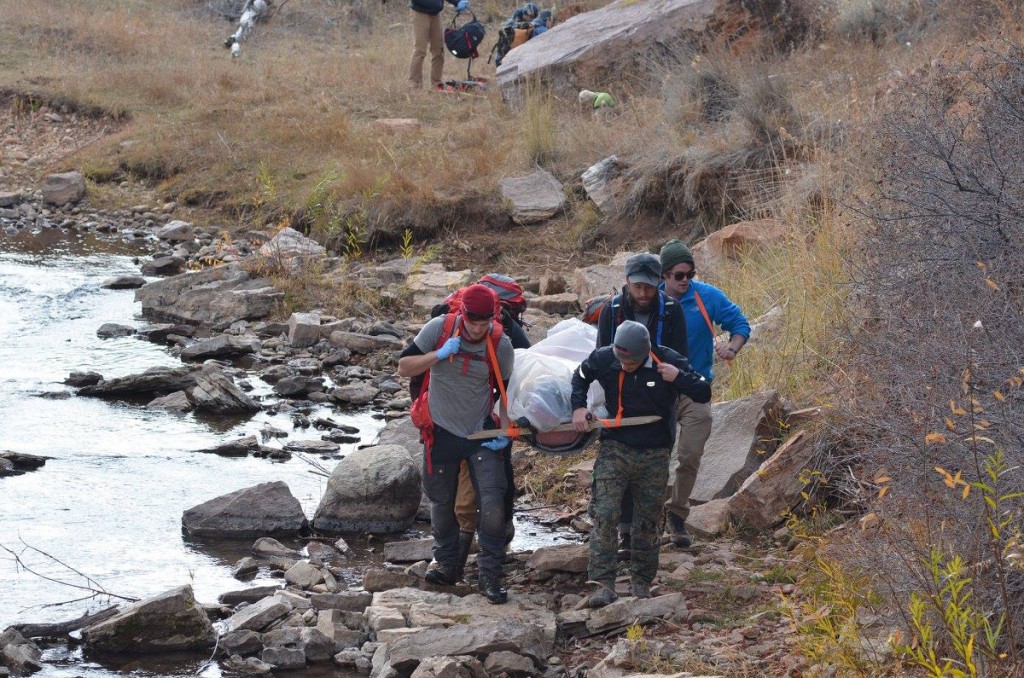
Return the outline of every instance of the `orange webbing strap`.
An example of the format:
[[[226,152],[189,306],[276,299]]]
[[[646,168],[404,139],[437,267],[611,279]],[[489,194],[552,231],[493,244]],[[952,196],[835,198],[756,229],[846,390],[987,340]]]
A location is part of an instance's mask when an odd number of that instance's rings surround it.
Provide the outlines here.
[[[620,370],[618,382],[618,409],[614,420],[608,419],[600,419],[599,421],[606,426],[619,427],[623,416],[623,412],[622,393],[623,389],[625,372]],[[651,351],[649,356],[656,365],[663,362]]]
[[[607,426],[612,426],[616,427],[620,426],[623,415],[622,393],[623,389],[625,372],[620,369],[618,381],[618,408],[616,416],[614,420],[606,419],[600,419],[601,423]]]
[[[508,410],[508,400],[503,381],[500,367],[490,334],[485,339],[488,354],[496,383],[499,391],[501,401],[506,411]],[[511,437],[517,437],[520,433],[520,428],[514,423],[510,422],[507,434]]]
[[[708,326],[711,336],[713,345],[714,345],[716,333],[712,322],[708,314],[700,296],[695,289],[694,292],[694,296],[696,303]],[[731,364],[731,359],[726,359],[726,362]]]

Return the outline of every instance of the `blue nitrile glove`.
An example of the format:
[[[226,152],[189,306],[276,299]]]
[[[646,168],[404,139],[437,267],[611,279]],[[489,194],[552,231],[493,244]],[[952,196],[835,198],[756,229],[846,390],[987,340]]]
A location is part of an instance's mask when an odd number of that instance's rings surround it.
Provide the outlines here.
[[[501,451],[509,445],[511,441],[507,436],[501,436],[486,441],[481,444],[482,447],[495,451]]]
[[[460,337],[451,337],[438,349],[436,351],[437,358],[440,360],[444,360],[457,353],[460,347]]]
[[[459,0],[456,6],[457,11],[461,12],[469,10],[469,0]]]

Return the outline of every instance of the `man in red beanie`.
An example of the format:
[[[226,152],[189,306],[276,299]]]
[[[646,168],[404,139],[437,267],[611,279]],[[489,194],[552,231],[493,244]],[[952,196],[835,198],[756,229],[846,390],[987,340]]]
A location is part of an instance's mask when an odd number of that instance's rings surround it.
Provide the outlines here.
[[[431,503],[432,533],[435,541],[434,560],[424,578],[435,584],[453,585],[461,579],[459,559],[459,527],[454,510],[460,462],[467,462],[478,500],[479,588],[492,604],[507,602],[507,593],[502,584],[505,540],[505,518],[504,496],[507,485],[503,455],[510,442],[506,436],[478,442],[467,438],[470,434],[499,426],[492,416],[497,378],[506,384],[513,370],[514,351],[507,336],[493,331],[500,306],[497,296],[489,287],[475,283],[462,294],[462,305],[454,317],[440,316],[429,321],[402,354],[398,364],[398,375],[409,378],[431,371],[426,394],[433,429],[425,436],[423,489]],[[509,426],[502,402],[502,429]],[[446,327],[451,327],[451,336],[444,336]]]

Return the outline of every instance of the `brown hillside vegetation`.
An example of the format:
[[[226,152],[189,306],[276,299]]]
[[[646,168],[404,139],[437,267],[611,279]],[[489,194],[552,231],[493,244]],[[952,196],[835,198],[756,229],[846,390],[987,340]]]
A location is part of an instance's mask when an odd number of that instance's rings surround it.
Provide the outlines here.
[[[422,260],[527,275],[588,265],[623,249],[655,249],[671,236],[696,241],[719,228],[749,219],[772,218],[786,225],[788,236],[762,251],[747,253],[708,276],[753,318],[780,307],[785,317],[775,335],[752,346],[714,383],[718,400],[772,386],[798,406],[821,405],[828,414],[803,502],[775,543],[738,525],[730,536],[750,538],[741,555],[778,586],[780,600],[743,606],[715,576],[713,562],[698,570],[702,606],[721,612],[709,625],[725,633],[785,618],[800,661],[759,666],[694,662],[694,670],[741,675],[1019,675],[1024,669],[1024,554],[1021,550],[1024,377],[1021,268],[1023,251],[1024,49],[1015,2],[945,0],[801,0],[788,6],[800,16],[801,40],[782,47],[756,35],[680,47],[649,64],[644,87],[609,87],[620,103],[613,115],[597,117],[533,82],[520,112],[506,108],[497,90],[474,96],[408,91],[405,79],[410,43],[406,5],[368,0],[292,0],[258,29],[235,60],[220,45],[233,26],[222,17],[241,3],[198,0],[0,0],[0,101],[29,118],[41,103],[90,118],[89,141],[60,153],[44,168],[3,161],[3,180],[29,182],[45,171],[83,170],[94,203],[128,201],[120,186],[151,189],[182,206],[183,217],[241,231],[297,226],[348,259],[398,257],[403,241]],[[540,226],[516,227],[500,197],[499,182],[540,165],[571,193],[567,212]],[[578,181],[583,170],[613,154],[626,165],[624,194],[606,215],[588,200]],[[343,305],[313,272],[281,280],[293,305],[335,311]],[[539,497],[568,473],[568,465],[537,462],[525,481]],[[488,0],[473,5],[489,29],[486,50],[511,5]],[[378,119],[414,118],[414,131],[387,130]],[[448,58],[445,77],[460,77],[466,64]],[[667,674],[686,668],[653,663],[644,666]],[[493,67],[479,61],[473,74],[493,77]]]

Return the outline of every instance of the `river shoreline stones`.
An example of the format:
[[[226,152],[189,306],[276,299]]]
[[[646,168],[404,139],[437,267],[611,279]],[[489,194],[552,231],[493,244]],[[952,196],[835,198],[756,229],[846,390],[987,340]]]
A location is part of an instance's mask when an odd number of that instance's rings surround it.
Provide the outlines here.
[[[383,533],[404,531],[414,522],[421,500],[420,470],[403,447],[395,445],[379,445],[353,451],[337,464],[330,477],[323,497],[314,515],[313,524],[315,529],[334,533],[343,532],[360,532]]]

